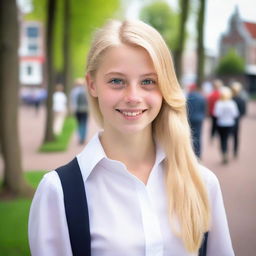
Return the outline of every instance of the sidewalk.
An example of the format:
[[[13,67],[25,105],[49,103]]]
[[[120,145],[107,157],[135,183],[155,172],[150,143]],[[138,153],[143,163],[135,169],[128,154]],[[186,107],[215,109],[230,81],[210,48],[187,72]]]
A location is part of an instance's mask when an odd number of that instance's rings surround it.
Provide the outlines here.
[[[256,139],[256,101],[249,104],[248,114],[242,121],[240,139],[241,141],[239,157],[238,159],[232,159],[228,165],[224,166],[220,164],[220,155],[218,149],[218,143],[217,139],[212,145],[209,142],[209,123],[205,122],[203,141],[203,164],[205,165],[215,173],[219,179],[221,186],[225,204],[233,245],[236,255],[237,256],[256,256],[256,250],[255,236],[256,232],[256,223],[255,219],[256,213],[256,161],[255,149]]]
[[[256,102],[249,104],[249,109],[247,117],[243,121],[241,127],[241,136],[240,154],[238,159],[232,159],[229,164],[225,166],[221,165],[221,160],[218,148],[218,142],[217,138],[210,145],[209,138],[209,120],[206,120],[204,126],[202,163],[214,172],[218,176],[222,189],[227,214],[234,248],[237,256],[254,256],[256,251],[256,245],[254,237],[256,233],[256,223],[255,219],[256,213],[256,170],[254,160],[255,154],[256,134],[255,136],[256,126]],[[68,162],[78,153],[84,148],[78,144],[76,134],[74,134],[70,143],[68,151],[63,153],[38,153],[37,151],[42,142],[44,131],[45,110],[42,108],[36,116],[34,108],[24,107],[20,107],[20,135],[22,150],[22,165],[24,170],[52,170]],[[92,137],[96,130],[96,126],[91,119],[89,123],[88,139]],[[3,168],[0,160],[0,162],[0,176]]]

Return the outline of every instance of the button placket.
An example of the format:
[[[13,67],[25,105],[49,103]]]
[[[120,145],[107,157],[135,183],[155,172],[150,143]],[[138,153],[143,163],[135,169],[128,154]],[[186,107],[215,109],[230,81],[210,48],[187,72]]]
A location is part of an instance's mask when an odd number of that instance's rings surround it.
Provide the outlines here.
[[[162,256],[163,254],[163,239],[160,231],[160,227],[156,213],[151,202],[149,192],[148,194],[147,188],[144,184],[137,182],[136,187],[137,195],[138,193],[139,202],[141,210],[142,222],[144,230],[145,240],[145,255],[148,256]]]

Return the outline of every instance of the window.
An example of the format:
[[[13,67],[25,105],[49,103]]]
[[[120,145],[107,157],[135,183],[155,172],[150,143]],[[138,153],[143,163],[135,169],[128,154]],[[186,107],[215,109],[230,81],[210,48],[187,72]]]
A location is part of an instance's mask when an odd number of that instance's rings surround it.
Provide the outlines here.
[[[34,55],[38,53],[38,45],[36,44],[29,44],[28,47],[28,52],[30,55]]]
[[[27,36],[30,38],[35,38],[39,37],[39,28],[38,27],[34,27],[30,26],[32,27],[27,27]]]
[[[33,66],[29,65],[27,67],[27,75],[30,76],[32,75],[32,67]]]

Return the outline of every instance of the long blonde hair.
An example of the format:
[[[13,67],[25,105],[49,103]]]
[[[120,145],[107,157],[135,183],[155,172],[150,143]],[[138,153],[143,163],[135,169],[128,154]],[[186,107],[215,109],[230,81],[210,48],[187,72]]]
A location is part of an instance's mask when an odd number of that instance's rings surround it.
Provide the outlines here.
[[[189,252],[197,252],[202,242],[203,233],[209,229],[210,215],[208,196],[206,188],[199,173],[199,165],[191,147],[190,130],[187,119],[185,97],[177,80],[170,52],[160,34],[152,27],[140,21],[126,21],[122,22],[113,20],[106,24],[103,28],[97,31],[88,56],[87,65],[87,72],[94,76],[103,55],[108,48],[124,44],[134,46],[139,46],[145,49],[151,58],[158,76],[158,84],[163,97],[163,103],[160,111],[157,117],[153,122],[153,130],[155,138],[163,147],[166,153],[165,169],[166,173],[166,180],[169,205],[169,211],[171,224],[176,217],[180,226],[178,229],[172,226],[176,234],[180,236],[185,246]],[[102,125],[102,115],[100,111],[97,98],[89,96],[90,105],[97,121]]]

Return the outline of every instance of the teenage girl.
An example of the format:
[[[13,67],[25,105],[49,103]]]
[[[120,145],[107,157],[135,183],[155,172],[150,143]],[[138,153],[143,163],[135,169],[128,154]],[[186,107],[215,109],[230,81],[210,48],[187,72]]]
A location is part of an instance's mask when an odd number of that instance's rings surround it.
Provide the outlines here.
[[[92,256],[186,256],[197,255],[205,233],[208,231],[207,256],[234,256],[228,228],[219,182],[213,173],[199,164],[191,146],[190,131],[187,118],[185,97],[176,77],[170,52],[160,34],[150,26],[140,21],[110,21],[101,29],[97,31],[88,56],[86,78],[91,109],[102,130],[91,139],[82,152],[76,156],[82,175],[88,202]],[[29,222],[29,239],[32,255],[72,256],[72,252],[65,213],[62,187],[58,175],[54,170],[44,176],[35,194],[31,208]]]

